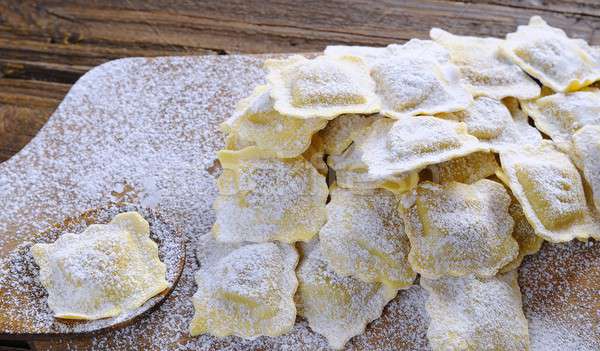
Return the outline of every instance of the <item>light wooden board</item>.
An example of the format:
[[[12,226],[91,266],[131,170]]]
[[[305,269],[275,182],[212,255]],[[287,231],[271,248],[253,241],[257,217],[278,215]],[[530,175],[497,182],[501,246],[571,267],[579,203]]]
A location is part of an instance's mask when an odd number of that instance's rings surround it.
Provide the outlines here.
[[[214,218],[211,206],[216,190],[213,182],[220,171],[213,154],[222,146],[222,137],[215,127],[231,113],[236,101],[248,94],[252,87],[264,79],[261,67],[263,56],[221,56],[152,59],[135,58],[113,61],[94,69],[78,81],[38,135],[24,150],[0,166],[0,257],[5,255],[48,225],[110,201],[125,198],[149,207],[159,206],[168,220],[180,224],[188,240],[186,266],[178,286],[169,298],[154,312],[130,326],[83,339],[60,338],[34,344],[39,350],[88,349],[114,350],[135,349],[178,349],[213,350],[231,346],[243,349],[264,350],[268,349],[311,350],[325,347],[324,339],[310,331],[302,319],[290,334],[280,338],[263,338],[245,342],[235,338],[217,339],[205,336],[190,339],[187,330],[193,311],[190,299],[195,290],[193,274],[197,267],[193,249],[195,238],[209,230]],[[520,279],[534,350],[548,350],[547,346],[576,346],[580,349],[600,349],[598,314],[600,303],[600,245],[591,240],[588,244],[576,242],[562,245],[545,245],[540,254],[527,259],[520,271]],[[402,292],[386,309],[383,317],[368,327],[366,334],[351,341],[348,348],[358,350],[416,350],[426,348],[425,336],[427,317],[424,311],[425,294],[418,286]],[[32,331],[21,316],[14,314],[10,325],[0,325],[0,331]],[[9,282],[0,278],[2,289],[14,289]]]

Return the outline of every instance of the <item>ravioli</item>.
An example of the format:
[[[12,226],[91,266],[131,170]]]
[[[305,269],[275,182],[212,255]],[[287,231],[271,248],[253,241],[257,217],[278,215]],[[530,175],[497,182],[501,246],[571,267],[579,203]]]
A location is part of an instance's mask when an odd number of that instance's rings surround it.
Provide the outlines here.
[[[232,130],[231,131],[230,130],[225,138],[225,145],[224,149],[234,151],[241,150],[247,147],[252,146],[256,146],[254,143],[247,140],[243,140],[238,134],[236,131]]]
[[[356,113],[366,114],[380,112],[380,102],[374,91],[375,85],[369,75],[367,66],[359,57],[353,56],[334,57],[330,56],[322,56],[312,59],[307,59],[298,55],[282,60],[267,60],[264,65],[268,72],[267,79],[272,88],[271,95],[274,101],[274,109],[284,115],[299,118],[314,118],[333,119],[341,114]]]
[[[404,229],[403,221],[397,209],[399,202],[398,196],[384,189],[366,190],[349,190],[333,186],[331,190],[331,201],[327,204],[328,220],[319,233],[321,250],[326,260],[337,274],[344,276],[351,276],[366,282],[380,282],[397,289],[406,288],[412,285],[416,275],[408,263],[407,258],[410,249],[410,245]]]
[[[589,125],[600,125],[600,90],[595,88],[589,88],[584,90],[570,93],[558,93],[542,97],[536,100],[522,102],[522,107],[528,115],[532,117],[538,129],[552,138],[558,148],[567,153],[572,153],[572,137],[575,132],[584,126]]]
[[[276,240],[289,243],[309,240],[317,233],[326,220],[325,204],[328,194],[328,190],[325,178],[307,161],[301,157],[285,159],[279,159],[255,147],[250,147],[237,151],[221,150],[218,156],[224,171],[217,181],[219,193],[213,205],[216,212],[216,220],[213,230],[216,240],[224,242],[262,242]]]
[[[450,53],[446,48],[431,40],[412,39],[403,44],[390,44],[387,48],[390,56],[409,56],[426,58],[434,61],[441,65],[448,64],[450,63]]]
[[[444,183],[454,181],[462,183],[470,184],[482,179],[486,178],[495,174],[500,167],[494,155],[488,152],[476,152],[471,154],[440,163],[428,166],[428,169],[431,173],[433,182],[438,183]]]
[[[296,312],[294,297],[298,284],[295,271],[298,260],[298,254],[294,248],[287,244],[266,243],[244,244],[233,244],[219,243],[209,234],[199,238],[197,256],[200,266],[195,276],[198,289],[192,298],[195,311],[190,327],[190,334],[194,336],[202,334],[208,334],[220,337],[232,335],[247,339],[253,339],[259,336],[276,336],[284,334],[291,330],[295,322]]]
[[[600,126],[592,126],[588,125],[578,130],[574,135],[573,140],[575,157],[592,192],[592,196],[596,211],[600,214]]]
[[[529,350],[530,344],[527,320],[523,312],[521,295],[517,280],[517,275],[514,271],[509,273],[488,278],[468,277],[454,278],[448,277],[435,280],[421,278],[421,286],[427,290],[429,294],[426,309],[431,319],[427,333],[428,339],[433,350],[447,350],[476,351],[485,350],[522,351]]]
[[[300,315],[307,319],[310,327],[313,331],[322,335],[326,338],[331,348],[341,349],[352,337],[363,333],[368,323],[380,317],[386,304],[396,296],[398,291],[380,283],[369,283],[350,277],[340,276],[330,269],[327,262],[321,252],[318,241],[314,241],[303,245],[303,255],[297,270],[299,284],[296,303]]]
[[[551,242],[562,242],[569,241],[575,238],[586,239],[590,237],[600,237],[600,226],[592,217],[586,201],[582,180],[577,170],[570,160],[568,156],[557,150],[551,142],[543,141],[539,146],[525,145],[519,150],[510,150],[500,153],[502,172],[497,175],[507,184],[521,205],[524,213],[538,235]]]
[[[518,253],[518,245],[511,235],[514,223],[508,212],[510,198],[505,189],[500,183],[485,179],[469,185],[456,182],[452,182],[440,185],[428,181],[420,183],[416,189],[416,197],[414,203],[404,210],[404,217],[406,232],[410,240],[411,248],[408,259],[414,270],[423,276],[433,279],[445,276],[459,277],[472,274],[483,277],[493,276],[501,268],[514,259]]]
[[[445,48],[430,40],[412,39],[403,44],[391,44],[386,47],[349,46],[337,45],[327,46],[324,51],[324,55],[337,57],[349,55],[360,57],[370,68],[379,61],[387,59],[391,57],[402,55],[410,55],[414,57],[426,57],[435,61],[441,64],[448,63],[450,59],[449,53]]]
[[[408,172],[395,175],[381,176],[373,175],[369,173],[368,168],[362,160],[362,154],[357,144],[353,144],[340,155],[334,155],[329,157],[327,162],[330,168],[335,171],[335,177],[337,184],[341,187],[351,189],[372,189],[379,188],[386,189],[395,193],[403,193],[415,187],[418,181],[418,172]]]
[[[556,92],[566,92],[580,89],[593,83],[600,78],[600,63],[587,43],[581,40],[570,39],[563,30],[549,26],[540,16],[532,16],[527,26],[518,26],[517,32],[507,34],[505,41],[500,44],[501,50],[509,59],[531,75]]]
[[[357,169],[353,170],[342,170],[335,173],[336,183],[341,187],[349,189],[385,189],[397,194],[401,194],[415,187],[419,180],[418,172],[411,172],[403,175],[391,176],[380,178],[371,176],[367,170]]]
[[[354,56],[359,57],[368,65],[370,65],[377,60],[390,55],[389,47],[380,47],[358,46],[335,45],[331,45],[326,47],[324,51],[324,55],[329,56],[337,57],[350,56]]]
[[[454,35],[438,28],[432,28],[429,35],[434,41],[447,49],[450,55],[452,63],[458,67],[460,73],[462,85],[474,96],[485,96],[499,100],[511,96],[521,99],[533,99],[540,95],[540,86],[500,51],[500,44],[504,41],[496,38],[483,38]]]
[[[362,160],[368,168],[369,173],[373,176],[382,177],[422,170],[427,165],[438,163],[479,151],[487,151],[486,147],[481,144],[475,137],[468,134],[466,124],[429,116],[419,116],[417,117],[406,117],[398,120],[382,119],[375,122],[366,137],[357,142],[357,147],[360,151]]]
[[[42,284],[48,293],[48,304],[56,318],[91,320],[118,316],[125,311],[133,310],[141,306],[149,299],[169,287],[166,277],[166,265],[159,260],[157,244],[149,237],[149,224],[137,211],[118,214],[109,224],[93,224],[80,234],[65,233],[51,244],[39,243],[31,246],[31,252],[40,270],[39,277]]]
[[[467,109],[457,112],[439,114],[435,117],[462,122],[466,124],[468,133],[478,138],[480,142],[494,152],[499,152],[514,145],[535,144],[539,143],[542,139],[541,134],[527,123],[526,116],[524,120],[516,115],[516,106],[511,106],[517,119],[513,119],[511,112],[503,103],[497,100],[486,97],[478,97],[474,101]]]
[[[283,115],[274,110],[269,87],[265,85],[259,85],[254,90],[251,96],[239,102],[233,115],[221,125],[221,129],[228,134],[234,132],[237,138],[246,144],[256,145],[260,148],[273,153],[279,158],[289,158],[298,156],[308,149],[313,134],[326,126],[327,120],[318,118],[302,119]]]
[[[511,195],[511,203],[509,207],[509,213],[514,221],[514,225],[512,235],[519,245],[519,252],[516,258],[501,269],[500,272],[503,273],[516,269],[520,266],[525,256],[537,253],[540,249],[544,241],[542,237],[536,235],[535,231],[527,219],[519,202]]]
[[[323,141],[325,153],[329,155],[340,155],[349,147],[356,138],[364,132],[367,128],[371,126],[373,122],[383,117],[376,115],[367,115],[349,114],[340,116],[329,122],[325,128],[319,133]]]
[[[443,63],[422,55],[415,55],[399,51],[397,55],[377,61],[371,68],[371,74],[376,84],[376,92],[381,98],[381,114],[396,119],[412,115],[426,115],[444,112],[458,111],[467,107],[472,102],[472,96],[460,83],[458,71],[455,66],[448,63]]]
[[[325,161],[325,146],[323,138],[319,134],[315,134],[312,138],[311,143],[308,149],[302,154],[303,158],[310,162],[317,171],[322,175],[326,177],[328,174],[328,167]]]

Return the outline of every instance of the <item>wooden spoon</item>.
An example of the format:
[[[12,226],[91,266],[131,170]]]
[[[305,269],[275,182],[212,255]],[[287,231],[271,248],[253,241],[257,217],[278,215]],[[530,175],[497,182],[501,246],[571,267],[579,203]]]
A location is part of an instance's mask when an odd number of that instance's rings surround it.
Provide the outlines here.
[[[61,223],[56,224],[47,230],[34,235],[35,242],[53,242],[65,232],[79,233],[92,224],[106,224],[119,213],[130,211],[138,211],[150,224],[150,237],[158,244],[160,260],[166,264],[166,278],[170,286],[159,294],[151,298],[136,310],[126,311],[115,317],[96,320],[74,320],[54,318],[52,310],[46,305],[47,293],[38,279],[39,269],[29,251],[34,242],[27,242],[18,246],[7,254],[10,258],[4,266],[0,268],[4,281],[0,281],[0,319],[0,339],[44,339],[56,337],[75,337],[123,327],[130,324],[158,307],[173,290],[177,284],[184,267],[185,257],[185,240],[179,229],[163,220],[159,211],[128,203],[112,203],[103,207],[89,210],[76,217],[66,219]],[[28,332],[18,332],[21,328],[13,323],[18,320],[21,325],[23,319],[29,323]],[[17,313],[21,318],[11,318]],[[2,332],[12,329],[16,332]]]

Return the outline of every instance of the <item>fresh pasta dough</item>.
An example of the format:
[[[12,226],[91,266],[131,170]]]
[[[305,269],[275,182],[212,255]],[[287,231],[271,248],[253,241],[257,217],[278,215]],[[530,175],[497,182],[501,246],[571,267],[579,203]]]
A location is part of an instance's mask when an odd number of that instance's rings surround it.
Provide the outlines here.
[[[308,320],[310,328],[326,338],[331,348],[342,349],[351,338],[364,332],[367,324],[380,317],[386,304],[396,296],[398,291],[380,283],[368,283],[348,276],[344,277],[337,274],[331,269],[322,254],[318,241],[313,241],[303,245],[303,251],[302,258],[297,270],[299,285],[296,297],[299,314]]]
[[[452,181],[469,184],[488,177],[494,175],[500,167],[493,153],[485,152],[476,152],[471,154],[446,161],[438,164],[434,164],[427,167],[431,174],[432,181],[436,183],[444,183]]]
[[[276,240],[284,242],[308,241],[317,233],[326,220],[325,204],[328,194],[328,190],[325,178],[307,161],[301,157],[285,159],[279,159],[255,147],[249,147],[239,151],[221,150],[218,156],[224,170],[217,182],[219,193],[214,203],[216,214],[216,220],[213,230],[216,240],[224,242],[241,242],[245,241],[260,242]]]
[[[600,237],[600,228],[597,222],[592,217],[586,201],[583,185],[580,175],[568,156],[557,150],[551,142],[545,141],[536,146],[526,145],[519,149],[510,150],[500,153],[502,172],[498,173],[499,178],[508,185],[522,207],[525,215],[535,230],[536,234],[551,242],[560,242],[569,241],[575,238],[586,239],[590,237]]]
[[[497,38],[484,38],[454,35],[438,28],[432,28],[429,35],[434,41],[447,49],[450,55],[451,61],[459,70],[462,84],[474,96],[485,96],[499,100],[511,96],[521,99],[533,99],[540,95],[540,86],[517,66],[502,54],[500,47],[502,40]]]
[[[273,109],[273,101],[270,95],[270,88],[266,85],[261,85],[255,88],[251,96],[240,101],[232,117],[227,120],[221,125],[221,129],[228,134],[234,132],[237,139],[248,145],[255,145],[262,149],[273,153],[279,158],[289,158],[298,156],[308,149],[313,134],[326,126],[328,120],[319,118],[301,119],[283,115]]]
[[[382,119],[374,122],[367,135],[356,144],[361,152],[362,161],[367,165],[369,174],[380,177],[418,171],[431,164],[438,163],[479,151],[487,151],[486,147],[481,144],[474,136],[468,134],[466,124],[429,116],[419,116],[415,117],[406,117],[395,121],[390,119]]]
[[[337,274],[344,276],[351,276],[366,282],[380,282],[397,289],[410,287],[416,276],[407,260],[410,245],[404,229],[403,221],[398,211],[399,198],[393,193],[383,189],[365,190],[353,190],[345,189],[334,186],[330,191],[331,199],[327,206],[328,220],[319,233],[321,250],[326,260]]]
[[[589,125],[600,125],[600,89],[592,88],[588,88],[581,91],[569,93],[558,93],[545,96],[535,100],[527,101],[522,102],[522,106],[525,111],[535,122],[536,127],[541,131],[551,137],[557,147],[563,151],[569,153],[572,151],[572,137],[575,132],[584,126]]]
[[[488,278],[468,277],[455,278],[447,277],[434,280],[422,277],[420,283],[429,293],[426,309],[431,319],[427,333],[428,339],[433,350],[490,351],[528,351],[530,344],[527,320],[522,309],[522,299],[517,280],[517,275],[514,271],[509,273]]]
[[[232,335],[248,339],[253,339],[261,335],[274,336],[281,335],[291,330],[296,318],[296,310],[294,296],[298,285],[295,270],[299,255],[294,248],[287,244],[264,243],[242,244],[219,243],[208,233],[198,239],[197,256],[201,268],[196,273],[197,292],[192,297],[195,313],[190,325],[190,334],[193,336],[206,333],[221,337]]]
[[[507,34],[505,41],[500,44],[501,50],[511,61],[520,66],[523,70],[539,80],[543,84],[558,92],[565,92],[577,90],[593,83],[600,78],[600,62],[590,46],[582,40],[569,39],[563,30],[549,26],[540,16],[533,16],[527,25],[518,26],[517,32]]]
[[[511,148],[515,145],[534,144],[541,142],[542,138],[541,134],[534,128],[528,125],[525,115],[525,121],[515,110],[515,119],[511,113],[511,110],[500,101],[486,97],[478,97],[474,101],[467,109],[457,112],[439,114],[435,117],[462,122],[466,124],[468,133],[478,138],[481,144],[484,145],[494,152],[499,152],[507,148]],[[510,108],[516,109],[515,105]]]
[[[416,189],[414,203],[405,203],[404,218],[406,231],[411,245],[409,261],[414,270],[423,276],[433,279],[445,276],[459,277],[472,274],[483,277],[493,276],[501,268],[514,259],[518,253],[518,245],[511,235],[513,228],[513,221],[508,212],[510,198],[502,184],[484,179],[469,185],[456,182],[452,182],[441,185],[426,181],[419,184]]]
[[[575,158],[586,180],[591,189],[593,202],[596,210],[600,214],[600,126],[592,126],[588,125],[581,128],[574,134],[573,141]]]
[[[149,299],[169,287],[166,277],[166,265],[159,260],[157,244],[150,238],[149,224],[137,211],[118,214],[109,224],[93,224],[80,234],[65,233],[51,244],[39,243],[31,246],[31,252],[40,269],[39,279],[48,293],[48,304],[56,318],[91,320],[118,316],[122,312],[135,309],[141,306]]]
[[[366,114],[379,112],[380,108],[379,98],[375,94],[375,85],[369,74],[367,66],[359,57],[353,56],[334,57],[330,56],[322,56],[312,59],[307,59],[298,55],[282,60],[267,60],[264,67],[268,70],[267,80],[272,87],[271,96],[274,100],[274,109],[284,115],[300,118],[312,118],[333,119],[339,115],[350,113],[361,113]]]

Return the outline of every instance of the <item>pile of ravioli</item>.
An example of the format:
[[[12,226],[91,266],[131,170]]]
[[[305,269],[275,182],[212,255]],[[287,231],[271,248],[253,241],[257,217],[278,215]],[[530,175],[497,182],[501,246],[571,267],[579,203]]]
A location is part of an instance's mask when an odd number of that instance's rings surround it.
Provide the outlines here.
[[[217,181],[219,193],[214,204],[216,219],[212,232],[201,238],[197,251],[199,263],[191,334],[232,335],[248,339],[286,334],[293,327],[297,314],[307,320],[311,329],[325,337],[332,348],[339,349],[381,315],[386,304],[401,290],[418,282],[428,292],[429,342],[433,350],[528,350],[529,335],[517,279],[517,269],[525,256],[538,252],[544,240],[556,243],[600,237],[600,91],[593,86],[600,77],[600,51],[535,17],[504,39],[458,36],[434,27],[430,40],[415,40],[382,48],[329,46],[322,55],[310,59],[300,56],[266,61],[267,84],[256,87],[249,97],[240,101],[232,117],[222,124],[227,146],[217,154],[224,171]]]

